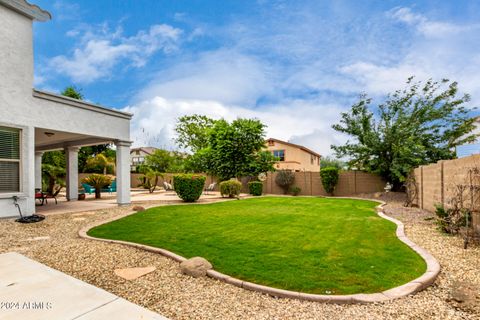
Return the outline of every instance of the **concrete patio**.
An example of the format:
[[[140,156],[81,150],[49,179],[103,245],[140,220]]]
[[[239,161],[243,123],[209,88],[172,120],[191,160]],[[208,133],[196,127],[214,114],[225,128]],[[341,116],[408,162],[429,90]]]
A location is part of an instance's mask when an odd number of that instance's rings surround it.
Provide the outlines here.
[[[128,320],[166,319],[165,317],[141,307],[106,291],[72,277],[28,258],[15,252],[0,254],[0,300],[3,305],[0,309],[0,318],[5,320],[10,319],[58,319],[101,320],[105,319]]]
[[[41,206],[37,205],[36,209],[36,213],[49,216],[47,215],[92,211],[113,208],[118,206],[115,193],[102,193],[102,199],[94,199],[94,195],[87,195],[86,200],[80,201],[67,201],[65,197],[63,196],[58,197],[58,204],[55,204],[54,199],[49,199],[47,204]],[[182,200],[178,197],[174,191],[167,191],[159,190],[152,193],[142,189],[135,189],[130,192],[131,202],[133,205],[154,202],[162,203],[182,202]],[[200,200],[207,199],[215,199],[221,197],[219,192],[210,192],[207,194],[202,194]]]

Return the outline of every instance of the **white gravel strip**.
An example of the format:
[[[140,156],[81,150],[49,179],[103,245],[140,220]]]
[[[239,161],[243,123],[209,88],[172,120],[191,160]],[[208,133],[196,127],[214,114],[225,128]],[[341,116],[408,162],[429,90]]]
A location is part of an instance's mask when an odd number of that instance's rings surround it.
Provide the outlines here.
[[[81,228],[94,222],[130,212],[131,207],[118,208],[76,215],[87,219],[73,221],[71,215],[65,214],[48,217],[44,222],[28,225],[15,223],[11,220],[0,220],[0,252],[17,251],[47,265],[127,299],[173,319],[480,319],[480,309],[475,307],[466,308],[450,300],[451,283],[458,280],[464,280],[480,286],[480,247],[471,246],[468,250],[463,250],[463,239],[440,234],[432,222],[423,219],[432,215],[417,209],[403,208],[399,202],[393,201],[385,207],[385,213],[405,223],[406,234],[410,239],[430,252],[441,263],[442,271],[434,285],[415,295],[393,301],[364,305],[335,305],[289,299],[279,299],[239,288],[208,278],[191,278],[178,273],[178,263],[156,254],[122,245],[81,239],[77,234]],[[114,269],[155,266],[156,271],[131,281],[125,280],[115,275]],[[27,239],[47,236],[51,238],[40,241],[23,241]]]

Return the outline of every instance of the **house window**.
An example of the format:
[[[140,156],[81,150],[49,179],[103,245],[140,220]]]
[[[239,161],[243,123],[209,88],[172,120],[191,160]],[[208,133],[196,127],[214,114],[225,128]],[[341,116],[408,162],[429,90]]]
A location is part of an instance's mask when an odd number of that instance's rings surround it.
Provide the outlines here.
[[[0,127],[0,193],[13,192],[19,192],[20,190],[20,130],[14,128]]]
[[[280,159],[278,160],[280,161],[285,161],[285,151],[283,150],[274,150],[273,152],[273,156]]]

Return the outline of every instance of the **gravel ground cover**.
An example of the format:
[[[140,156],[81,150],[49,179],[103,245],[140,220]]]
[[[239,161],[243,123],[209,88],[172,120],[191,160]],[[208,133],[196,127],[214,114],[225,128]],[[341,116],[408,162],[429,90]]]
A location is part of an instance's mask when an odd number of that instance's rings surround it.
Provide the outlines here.
[[[16,251],[47,265],[111,292],[173,319],[480,319],[480,305],[464,306],[451,300],[451,287],[457,281],[467,281],[480,288],[480,246],[472,246],[467,250],[463,250],[463,239],[440,234],[431,220],[425,220],[433,215],[416,208],[402,208],[400,196],[393,194],[386,199],[389,203],[385,209],[386,213],[404,222],[407,236],[434,255],[442,265],[442,271],[434,286],[412,296],[388,302],[364,305],[333,305],[286,299],[279,299],[242,289],[208,278],[195,279],[180,274],[178,263],[158,255],[126,246],[83,239],[78,236],[78,231],[86,225],[129,212],[131,208],[125,207],[93,212],[50,216],[43,222],[24,226],[11,220],[0,220],[0,252]],[[120,268],[143,267],[156,266],[156,271],[131,281],[125,280],[115,275],[114,270]]]

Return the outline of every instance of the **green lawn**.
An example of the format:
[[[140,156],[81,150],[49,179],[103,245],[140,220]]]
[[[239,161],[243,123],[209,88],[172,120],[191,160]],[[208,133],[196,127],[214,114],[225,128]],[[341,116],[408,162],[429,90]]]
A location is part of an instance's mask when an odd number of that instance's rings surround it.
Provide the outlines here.
[[[177,205],[156,207],[92,229],[87,234],[96,237],[129,241],[167,249],[185,257],[202,256],[211,262],[217,271],[248,281],[283,289],[322,294],[343,294],[379,292],[405,283],[421,275],[427,269],[423,259],[395,237],[396,224],[377,216],[374,208],[378,203],[360,200],[293,197],[263,197],[259,198],[199,205]]]

